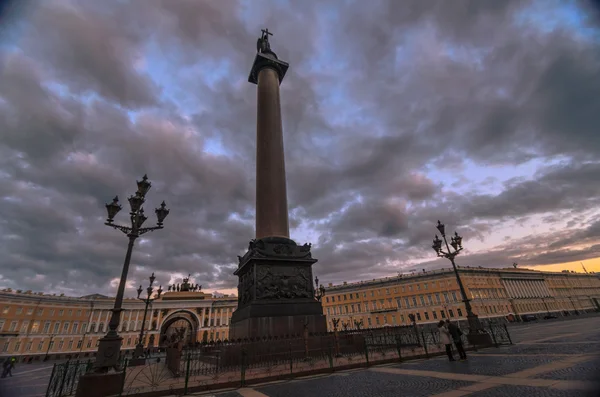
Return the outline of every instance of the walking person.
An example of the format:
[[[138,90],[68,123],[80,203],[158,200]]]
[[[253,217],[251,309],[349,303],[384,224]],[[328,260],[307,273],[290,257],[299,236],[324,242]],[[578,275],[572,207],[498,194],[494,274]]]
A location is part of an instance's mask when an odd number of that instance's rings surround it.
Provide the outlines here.
[[[463,333],[457,325],[451,322],[448,318],[446,321],[448,330],[450,334],[458,352],[461,360],[467,360],[467,356],[465,351],[463,345],[461,337]]]
[[[456,361],[453,356],[452,349],[452,342],[451,335],[446,325],[442,319],[438,324],[439,338],[440,343],[445,345],[446,352],[450,361]]]
[[[10,359],[12,358],[8,357],[4,360],[4,361],[2,365],[3,367],[1,378],[6,378],[6,377],[9,372],[9,367],[11,363]]]

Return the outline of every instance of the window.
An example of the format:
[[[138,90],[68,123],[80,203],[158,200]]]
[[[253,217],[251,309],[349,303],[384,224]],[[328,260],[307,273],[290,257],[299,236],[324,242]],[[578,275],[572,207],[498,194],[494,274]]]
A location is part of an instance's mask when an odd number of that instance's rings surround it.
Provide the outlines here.
[[[335,296],[330,297],[332,298],[332,302],[335,302]]]
[[[0,330],[1,332],[4,327],[5,321],[6,320],[0,320]]]
[[[23,308],[21,307],[19,307],[16,309],[16,313],[17,315],[22,314],[23,310]]]
[[[374,292],[375,291],[371,290],[371,297],[374,297]]]
[[[463,316],[462,311],[459,307],[457,310],[457,312],[459,317],[462,317]]]
[[[15,352],[19,352],[21,343],[19,340],[15,345],[14,350]]]
[[[77,312],[77,316],[81,316],[82,314],[82,310],[78,310]]]
[[[329,303],[329,297],[326,297],[326,302]]]
[[[15,331],[17,327],[18,322],[16,321],[12,321],[10,326],[9,331]]]
[[[396,317],[394,314],[392,317],[392,322],[394,325],[398,323],[396,321]]]
[[[452,297],[455,302],[458,301],[457,296],[455,291],[452,291]]]
[[[81,333],[85,334],[87,330],[87,324],[85,323],[83,323],[81,327]]]
[[[332,309],[328,307],[327,310],[327,315],[331,315],[331,311],[329,310]]]
[[[21,326],[21,328],[20,332],[25,333],[26,333],[28,329],[29,323],[28,321],[24,321]]]
[[[41,351],[43,348],[43,343],[41,340],[38,345],[38,349],[36,350]]]
[[[55,312],[54,308],[53,310],[52,308],[49,312],[50,317],[51,316],[54,316]]]
[[[37,321],[34,321],[32,326],[31,333],[39,333],[40,321],[36,320]]]
[[[73,312],[72,310],[68,310],[68,316],[71,317]]]
[[[82,339],[78,340],[76,348],[79,349],[81,349],[82,345],[82,340],[80,340]]]
[[[60,322],[56,322],[54,325],[54,329],[53,331],[55,334],[59,332],[60,326]]]
[[[418,321],[421,321],[421,316],[419,312],[417,312],[416,315]]]
[[[368,326],[370,327],[372,324],[371,318],[370,317],[366,320],[368,320]]]
[[[401,322],[402,322],[406,321],[404,320],[404,316],[402,313],[400,316]]]
[[[381,325],[380,324],[379,316],[377,316],[375,317],[376,323],[377,325]]]
[[[441,302],[440,294],[438,293],[436,293],[435,296],[437,304],[440,304]]]
[[[79,324],[78,323],[74,323],[72,329],[72,333],[74,333],[74,334],[78,332],[78,328]]]
[[[361,312],[361,305],[359,302],[357,305],[357,311],[360,312]]]
[[[366,296],[366,292],[363,292],[363,298],[366,298],[367,294]]]
[[[409,291],[412,291],[413,290],[412,285],[407,286],[409,287]]]
[[[447,292],[442,293],[444,294],[444,298],[446,303],[449,303],[449,297]]]
[[[26,351],[31,351],[32,346],[32,342],[28,342],[26,345]]]
[[[415,296],[413,296],[412,299],[413,306],[417,306],[417,301]]]
[[[430,305],[433,305],[434,304],[432,295],[428,295],[428,301]]]
[[[454,316],[453,310],[451,309],[449,309],[448,312],[450,317],[453,318]]]
[[[89,339],[87,345],[87,347],[88,349],[92,347],[92,341],[93,340]],[[130,341],[130,339],[127,340]]]
[[[28,308],[27,311],[27,315],[32,315],[34,310],[33,308]]]
[[[71,350],[72,350],[73,344],[73,340],[70,340],[68,344],[68,349]]]
[[[400,308],[402,307],[401,303],[401,299],[399,298],[396,299],[397,307]]]
[[[61,350],[62,350],[64,345],[64,341],[62,340],[60,341],[59,342],[58,349]]]
[[[69,329],[70,322],[69,324],[69,322],[65,322],[63,325],[63,333],[68,333]]]
[[[3,312],[1,313],[6,314],[9,312],[10,308],[10,306],[6,306],[3,308]]]
[[[428,288],[428,284],[426,283],[424,283],[424,289],[427,290]]]
[[[389,295],[390,293],[390,289],[388,288],[386,288],[386,294]]]
[[[100,322],[102,323],[99,323],[98,330],[98,332],[104,332],[104,323]],[[212,322],[214,319],[211,320],[211,321]]]
[[[440,313],[441,314],[441,318],[446,318],[446,315],[444,310],[441,310]]]
[[[404,299],[406,307],[406,308],[410,308],[410,305],[409,300],[406,296]]]
[[[424,312],[425,319],[428,320],[429,320],[429,316],[428,312]]]
[[[65,310],[61,309],[58,314],[59,316],[63,316],[64,312],[64,311]]]
[[[438,317],[436,311],[432,311],[433,319],[438,319]]]
[[[420,288],[420,284],[417,284],[416,286],[418,291],[419,290],[422,288]]]
[[[345,294],[342,296],[344,297],[344,301],[348,300],[347,299],[347,295]]]
[[[422,305],[424,306],[425,304],[424,296],[422,295],[419,296],[421,304]]]
[[[37,315],[39,316],[43,315],[43,308],[42,310],[41,308],[37,310]]]

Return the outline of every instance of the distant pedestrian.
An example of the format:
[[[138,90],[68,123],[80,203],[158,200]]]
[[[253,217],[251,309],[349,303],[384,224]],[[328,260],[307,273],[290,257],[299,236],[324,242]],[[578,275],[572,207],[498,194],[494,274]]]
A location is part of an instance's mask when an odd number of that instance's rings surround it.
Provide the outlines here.
[[[448,330],[450,334],[458,352],[461,360],[467,360],[467,356],[465,351],[463,345],[461,337],[462,337],[462,332],[458,326],[447,319],[446,321]]]
[[[450,361],[455,361],[452,351],[452,342],[451,335],[446,325],[442,319],[438,324],[439,338],[440,343],[445,345],[446,352]]]

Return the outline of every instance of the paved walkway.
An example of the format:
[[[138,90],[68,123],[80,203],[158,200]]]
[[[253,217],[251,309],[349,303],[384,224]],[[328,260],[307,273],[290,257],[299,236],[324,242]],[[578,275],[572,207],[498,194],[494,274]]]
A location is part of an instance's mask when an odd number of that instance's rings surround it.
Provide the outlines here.
[[[512,327],[511,332],[516,345],[495,349],[488,349],[475,353],[470,353],[468,362],[449,362],[444,358],[408,362],[343,372],[289,381],[277,382],[217,393],[206,393],[197,395],[225,397],[293,397],[316,396],[330,397],[355,396],[384,397],[400,395],[404,397],[430,396],[441,397],[505,397],[536,396],[574,397],[599,396],[600,386],[600,317],[560,322],[549,321]]]

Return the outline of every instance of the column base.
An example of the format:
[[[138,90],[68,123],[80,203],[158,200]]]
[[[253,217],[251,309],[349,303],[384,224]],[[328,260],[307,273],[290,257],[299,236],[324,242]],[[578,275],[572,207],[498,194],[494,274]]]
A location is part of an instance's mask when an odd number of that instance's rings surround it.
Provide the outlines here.
[[[99,340],[98,350],[93,368],[97,370],[102,368],[102,372],[107,372],[113,368],[117,368],[119,361],[119,357],[122,340],[121,336],[110,336],[108,335]]]
[[[103,397],[119,395],[121,393],[124,382],[125,374],[122,370],[121,372],[107,373],[88,373],[81,376],[79,380],[75,397]]]

